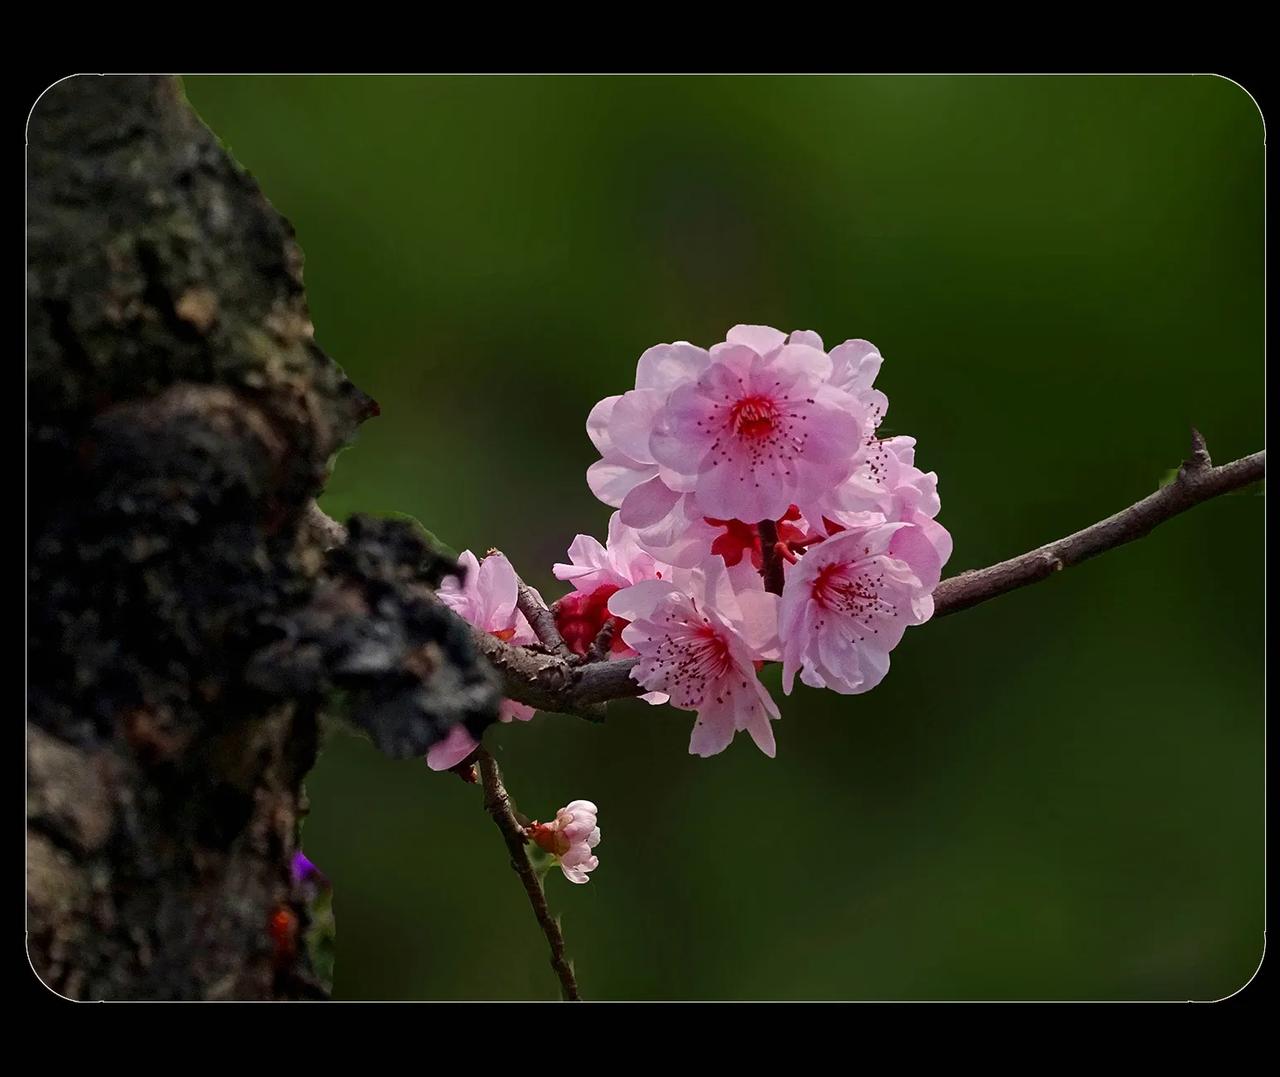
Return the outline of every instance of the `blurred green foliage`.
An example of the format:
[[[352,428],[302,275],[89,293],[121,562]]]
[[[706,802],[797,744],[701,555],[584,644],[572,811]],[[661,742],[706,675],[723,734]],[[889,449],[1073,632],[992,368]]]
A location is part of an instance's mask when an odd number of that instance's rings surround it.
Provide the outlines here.
[[[331,514],[409,512],[455,548],[500,546],[546,596],[562,593],[549,571],[578,530],[603,536],[609,513],[587,491],[585,417],[595,400],[630,387],[643,348],[681,338],[709,346],[737,321],[819,330],[829,344],[866,336],[885,353],[886,432],[916,435],[921,466],[938,471],[955,572],[997,560],[1078,528],[1150,492],[1187,452],[1193,422],[1221,461],[1263,445],[1264,144],[1260,112],[1235,83],[1205,76],[1121,78],[761,77],[199,77],[186,80],[191,102],[299,231],[318,340],[383,407],[337,464],[324,505]],[[801,688],[782,703],[778,758],[768,761],[744,738],[710,761],[687,756],[688,713],[620,703],[602,728],[551,715],[490,733],[521,811],[544,818],[577,796],[601,806],[601,865],[588,887],[547,879],[589,999],[1215,999],[1248,981],[1263,951],[1263,497],[1228,497],[1203,506],[1136,543],[1039,585],[907,634],[882,687],[853,699]],[[335,882],[337,998],[552,999],[557,994],[542,940],[475,788],[335,734],[312,775],[305,850]]]

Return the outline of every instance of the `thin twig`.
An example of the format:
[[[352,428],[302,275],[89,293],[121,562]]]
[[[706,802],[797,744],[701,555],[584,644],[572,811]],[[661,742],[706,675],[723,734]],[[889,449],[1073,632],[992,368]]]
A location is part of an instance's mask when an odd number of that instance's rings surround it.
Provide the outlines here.
[[[547,939],[551,954],[550,963],[559,980],[564,999],[579,1002],[581,998],[571,962],[566,958],[564,941],[558,920],[549,911],[541,882],[528,856],[524,832],[513,813],[509,796],[503,784],[500,768],[491,754],[482,747],[478,754],[485,808],[492,817],[502,834],[511,858],[511,865],[521,880],[538,923]]]
[[[1172,482],[1135,504],[1083,530],[1006,561],[945,580],[934,590],[935,618],[966,609],[994,597],[1041,580],[1102,553],[1142,537],[1158,525],[1203,502],[1235,490],[1265,478],[1265,450],[1219,467],[1213,467],[1200,434],[1193,430],[1193,451]]]
[[[548,652],[568,660],[575,657],[561,635],[556,624],[554,613],[540,602],[537,596],[530,587],[517,577],[517,607],[529,622],[538,638]]]

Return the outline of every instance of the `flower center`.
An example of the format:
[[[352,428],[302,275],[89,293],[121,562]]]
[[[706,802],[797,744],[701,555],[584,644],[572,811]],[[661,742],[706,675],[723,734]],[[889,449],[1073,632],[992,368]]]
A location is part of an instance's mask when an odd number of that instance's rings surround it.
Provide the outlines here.
[[[863,618],[888,606],[879,597],[875,579],[862,572],[855,571],[848,563],[833,563],[822,568],[815,579],[812,588],[812,598],[823,608],[859,618]]]
[[[630,650],[621,638],[621,632],[630,623],[625,619],[611,616],[607,607],[608,599],[620,588],[615,584],[603,584],[591,592],[572,592],[554,603],[553,608],[556,624],[570,650],[579,655],[586,655],[607,621],[614,620],[614,634],[611,644],[611,651],[616,654]]]
[[[715,528],[725,528],[725,532],[714,540],[711,547],[712,556],[721,556],[727,566],[732,567],[740,563],[745,553],[750,552],[752,564],[758,570],[764,570],[764,551],[758,524],[749,524],[737,519],[727,520],[704,516],[704,522]],[[792,503],[784,515],[775,521],[777,536],[777,554],[793,564],[808,547],[822,541],[826,537],[819,533],[810,533],[796,522],[802,520],[799,508]]]
[[[692,611],[680,612],[672,611],[663,618],[668,633],[659,639],[653,657],[655,664],[663,669],[665,686],[663,690],[668,692],[676,705],[689,708],[698,706],[733,667],[734,663],[728,644],[712,624]]]
[[[730,423],[735,433],[746,438],[757,438],[766,436],[773,431],[778,419],[777,409],[772,401],[759,395],[745,398],[733,405],[730,414]]]
[[[727,645],[716,630],[707,624],[694,630],[685,671],[697,679],[716,680],[726,672],[731,664]]]

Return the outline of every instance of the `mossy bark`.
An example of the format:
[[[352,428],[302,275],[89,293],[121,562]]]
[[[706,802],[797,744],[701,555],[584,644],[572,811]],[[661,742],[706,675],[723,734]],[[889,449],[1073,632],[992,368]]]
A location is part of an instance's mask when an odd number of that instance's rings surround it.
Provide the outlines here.
[[[177,79],[79,76],[54,84],[36,103],[28,128],[28,446],[29,486],[28,951],[34,970],[54,992],[77,999],[287,999],[325,996],[305,951],[306,904],[289,870],[306,804],[301,782],[317,756],[319,709],[338,694],[378,744],[394,756],[419,755],[459,720],[477,732],[495,717],[497,691],[465,632],[441,614],[431,589],[452,567],[408,524],[357,519],[338,550],[315,506],[335,454],[377,408],[316,344],[302,286],[302,257],[291,228],[187,106]]]

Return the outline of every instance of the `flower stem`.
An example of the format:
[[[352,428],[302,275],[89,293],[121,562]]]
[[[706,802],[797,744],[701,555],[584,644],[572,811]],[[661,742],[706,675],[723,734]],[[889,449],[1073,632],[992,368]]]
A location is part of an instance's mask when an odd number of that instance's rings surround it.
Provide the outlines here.
[[[565,954],[565,944],[558,920],[550,914],[541,880],[529,857],[524,833],[513,813],[509,796],[503,784],[501,772],[495,759],[485,748],[480,747],[477,759],[480,771],[485,807],[501,832],[511,857],[511,865],[521,880],[538,923],[547,939],[551,953],[550,963],[559,980],[563,997],[568,1001],[580,1001],[581,997],[572,966]]]

